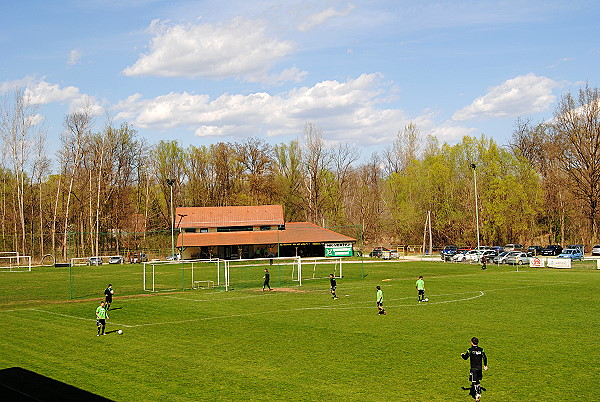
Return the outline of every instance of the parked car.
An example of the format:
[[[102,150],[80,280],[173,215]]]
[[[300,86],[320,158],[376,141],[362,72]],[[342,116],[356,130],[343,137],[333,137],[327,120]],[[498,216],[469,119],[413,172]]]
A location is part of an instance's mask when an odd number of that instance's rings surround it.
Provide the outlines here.
[[[174,253],[176,254],[171,254],[168,256],[166,258],[167,261],[180,260],[181,258],[181,254],[179,253]]]
[[[594,245],[592,249],[591,253],[593,256],[600,255],[600,245]]]
[[[444,247],[444,249],[440,252],[441,258],[441,259],[445,261],[449,261],[458,251],[458,246],[454,245],[449,245]]]
[[[384,247],[377,247],[368,255],[371,257],[373,257],[382,258],[384,251],[387,252],[390,250]]]
[[[516,244],[516,243],[514,244],[506,244],[504,247],[504,251],[519,251],[523,249],[523,246],[520,244]]]
[[[498,265],[499,264],[504,264],[506,263],[506,259],[511,252],[507,251],[504,251],[493,258],[493,263]]]
[[[109,264],[123,264],[124,260],[125,259],[121,256],[111,256],[108,261]]]
[[[498,252],[494,249],[487,249],[489,250],[485,250],[481,253],[480,254],[478,261],[481,261],[481,259],[484,255],[486,257],[486,261],[492,261],[498,254]]]
[[[452,257],[452,261],[458,262],[462,262],[465,258],[466,253],[474,250],[463,250],[458,252],[453,256]]]
[[[559,255],[562,251],[562,247],[559,245],[548,245],[542,249],[541,254],[544,256],[555,256]]]
[[[506,263],[512,265],[522,265],[529,264],[530,257],[529,256],[526,252],[511,252],[506,259]]]
[[[532,256],[542,255],[541,254],[543,247],[541,246],[529,246],[527,250],[528,253]]]
[[[583,253],[580,249],[576,248],[569,248],[562,250],[561,254],[558,255],[558,258],[569,258],[572,260],[578,260],[583,261],[584,255],[583,257]]]
[[[129,256],[129,262],[132,263],[138,263],[147,262],[148,260],[146,253],[142,252],[137,252],[133,253],[130,253]]]
[[[88,260],[87,264],[90,265],[102,265],[102,258],[100,257],[89,257]]]
[[[464,254],[464,258],[460,261],[467,262],[475,262],[479,261],[479,259],[481,251],[477,250],[469,250]]]

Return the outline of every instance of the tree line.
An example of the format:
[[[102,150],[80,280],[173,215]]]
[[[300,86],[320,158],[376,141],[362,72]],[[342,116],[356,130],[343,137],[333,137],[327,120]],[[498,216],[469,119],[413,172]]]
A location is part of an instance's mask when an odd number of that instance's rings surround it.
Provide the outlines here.
[[[509,145],[501,146],[488,136],[464,137],[459,144],[447,144],[430,135],[423,137],[415,123],[398,130],[395,141],[383,151],[365,158],[356,146],[326,142],[321,128],[308,122],[296,140],[272,145],[254,136],[240,141],[185,147],[176,141],[161,141],[150,146],[127,122],[116,126],[107,116],[102,129],[94,130],[96,117],[90,105],[65,115],[59,150],[53,158],[45,153],[46,130],[40,122],[37,108],[21,90],[5,95],[0,103],[2,144],[0,203],[0,250],[40,257],[49,254],[65,261],[70,256],[108,255],[139,248],[163,247],[172,225],[171,206],[217,206],[283,204],[286,221],[308,221],[357,238],[365,249],[377,245],[393,246],[422,243],[426,217],[430,210],[433,241],[437,247],[446,244],[477,245],[475,200],[478,196],[480,244],[499,245],[516,242],[521,244],[578,243],[589,245],[597,240],[600,187],[600,122],[598,89],[585,86],[576,96],[568,93],[561,98],[552,119],[536,124],[526,119],[518,119]]]

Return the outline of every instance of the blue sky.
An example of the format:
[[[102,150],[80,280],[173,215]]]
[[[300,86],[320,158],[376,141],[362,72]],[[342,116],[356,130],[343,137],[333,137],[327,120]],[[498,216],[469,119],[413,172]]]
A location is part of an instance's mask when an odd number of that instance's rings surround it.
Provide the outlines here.
[[[109,114],[116,125],[128,121],[150,143],[175,139],[185,146],[260,137],[273,144],[301,137],[306,121],[320,126],[327,142],[356,144],[365,157],[390,145],[399,131],[413,121],[424,135],[433,134],[442,142],[457,143],[464,135],[493,137],[501,146],[509,142],[517,117],[531,118],[535,122],[550,118],[562,93],[575,92],[587,82],[593,87],[600,86],[599,1],[514,0],[498,1],[326,1],[118,0],[52,1],[2,1],[0,16],[0,91],[25,90],[38,108],[47,131],[49,153],[55,153],[65,115],[83,104],[93,105],[99,130]]]

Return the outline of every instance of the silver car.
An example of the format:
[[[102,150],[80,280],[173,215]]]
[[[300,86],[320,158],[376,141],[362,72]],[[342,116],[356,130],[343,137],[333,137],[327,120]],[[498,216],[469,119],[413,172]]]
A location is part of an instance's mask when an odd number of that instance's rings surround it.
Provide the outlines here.
[[[506,264],[515,265],[525,265],[525,264],[529,265],[529,262],[530,258],[528,254],[524,252],[512,252],[507,256],[506,260]]]
[[[591,252],[592,255],[600,255],[600,244],[596,244],[598,245],[594,245]]]

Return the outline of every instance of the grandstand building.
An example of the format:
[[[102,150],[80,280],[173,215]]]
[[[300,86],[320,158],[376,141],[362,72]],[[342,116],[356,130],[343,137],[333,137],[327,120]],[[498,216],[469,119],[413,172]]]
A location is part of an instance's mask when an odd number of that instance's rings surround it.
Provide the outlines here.
[[[282,205],[264,205],[260,206],[200,207],[177,207],[175,214],[175,227],[179,232],[176,244],[184,259],[199,258],[243,259],[247,258],[301,256],[306,257],[325,256],[327,247],[344,248],[351,251],[356,239],[346,236],[308,222],[285,222]]]

